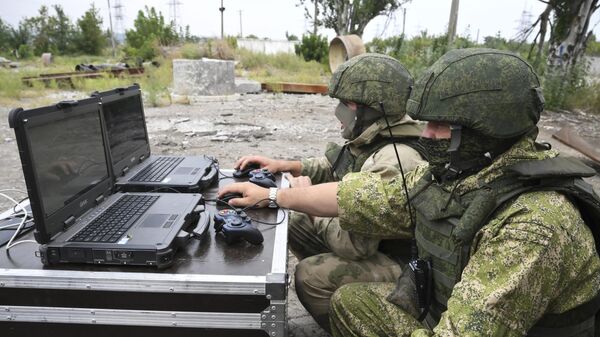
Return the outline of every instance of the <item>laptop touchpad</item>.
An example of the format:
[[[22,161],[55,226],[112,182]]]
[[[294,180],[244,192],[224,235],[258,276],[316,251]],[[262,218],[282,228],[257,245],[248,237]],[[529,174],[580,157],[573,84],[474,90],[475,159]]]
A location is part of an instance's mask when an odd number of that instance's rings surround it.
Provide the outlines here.
[[[146,218],[141,225],[141,227],[147,227],[158,228],[162,226],[166,221],[169,216],[169,214],[151,214],[146,217]]]
[[[195,168],[191,167],[178,167],[174,172],[174,174],[183,175],[191,174],[189,173]]]

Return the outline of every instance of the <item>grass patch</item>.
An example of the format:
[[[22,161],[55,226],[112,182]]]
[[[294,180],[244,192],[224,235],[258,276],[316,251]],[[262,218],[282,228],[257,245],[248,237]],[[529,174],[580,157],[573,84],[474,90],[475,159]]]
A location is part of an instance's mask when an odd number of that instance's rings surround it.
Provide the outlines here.
[[[281,53],[274,55],[253,52],[243,49],[236,49],[225,41],[212,41],[207,44],[187,44],[175,51],[167,58],[158,60],[160,67],[146,66],[144,74],[138,77],[123,76],[119,77],[105,76],[94,79],[72,79],[72,85],[58,82],[43,83],[37,82],[30,86],[22,82],[21,77],[52,73],[73,72],[77,64],[89,64],[118,63],[109,56],[64,56],[54,57],[52,65],[44,66],[40,58],[20,61],[18,69],[8,69],[0,68],[0,106],[20,106],[27,108],[51,104],[63,99],[61,95],[64,90],[75,92],[69,96],[86,97],[92,92],[107,90],[139,83],[142,89],[145,104],[152,106],[164,106],[173,103],[170,93],[172,82],[172,58],[188,57],[193,58],[205,57],[228,58],[235,56],[237,75],[261,82],[288,82],[318,84],[328,82],[331,74],[327,66],[314,61],[306,62],[298,55]]]
[[[281,53],[273,55],[269,55],[262,53],[256,53],[243,49],[238,49],[238,53],[237,58],[239,62],[236,67],[238,74],[260,82],[288,82],[318,84],[321,83],[327,84],[331,74],[327,66],[314,61],[306,62],[301,57],[294,54]]]

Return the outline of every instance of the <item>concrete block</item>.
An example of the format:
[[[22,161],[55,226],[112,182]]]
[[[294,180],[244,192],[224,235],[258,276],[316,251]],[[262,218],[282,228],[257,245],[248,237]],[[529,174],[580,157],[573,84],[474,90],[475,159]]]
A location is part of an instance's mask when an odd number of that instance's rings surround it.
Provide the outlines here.
[[[227,95],[235,93],[234,70],[234,61],[228,61],[202,58],[201,60],[173,59],[173,93],[177,95],[186,95],[190,96],[207,95]]]
[[[235,92],[240,94],[251,93],[259,93],[261,90],[261,83],[256,81],[250,80],[243,78],[235,78]]]

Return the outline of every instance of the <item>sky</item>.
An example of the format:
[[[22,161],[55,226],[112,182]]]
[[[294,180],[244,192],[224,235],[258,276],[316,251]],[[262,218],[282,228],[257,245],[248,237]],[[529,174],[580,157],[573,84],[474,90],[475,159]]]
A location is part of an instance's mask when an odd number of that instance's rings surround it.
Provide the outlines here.
[[[177,2],[177,24],[184,27],[189,24],[191,34],[204,37],[219,37],[221,30],[221,0],[38,0],[24,0],[20,1],[0,0],[0,18],[14,27],[24,18],[34,16],[42,4],[51,5],[60,4],[74,22],[94,3],[104,20],[104,27],[109,27],[108,1],[112,8],[118,1],[122,6],[122,26],[126,29],[131,29],[138,11],[146,6],[153,7],[162,12],[167,20],[172,20],[172,3]],[[304,17],[304,8],[297,5],[300,0],[223,0],[224,14],[224,31],[226,35],[252,34],[262,38],[266,37],[275,40],[285,40],[286,33],[298,36],[312,30],[311,22]],[[516,34],[525,10],[533,15],[529,20],[534,20],[543,10],[546,5],[537,0],[460,0],[457,34],[463,36],[469,35],[472,40],[482,41],[484,37],[499,34],[506,38],[513,38]],[[406,5],[406,15],[405,32],[407,36],[412,37],[425,30],[430,34],[443,34],[447,29],[451,0],[413,0]],[[381,17],[372,20],[366,28],[362,39],[367,42],[376,37],[387,37],[402,33],[403,13],[401,9],[388,19]],[[600,13],[596,13],[589,26],[596,26],[594,32],[600,36]],[[337,34],[331,29],[320,29],[319,33],[331,39]],[[113,28],[118,32],[115,16],[115,9],[111,8],[113,19]]]

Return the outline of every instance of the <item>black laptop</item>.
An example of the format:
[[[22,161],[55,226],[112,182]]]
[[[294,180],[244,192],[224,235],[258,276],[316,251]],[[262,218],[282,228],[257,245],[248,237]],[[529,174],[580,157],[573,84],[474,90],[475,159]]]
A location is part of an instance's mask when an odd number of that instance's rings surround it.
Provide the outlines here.
[[[35,224],[35,238],[40,244],[40,254],[45,265],[60,263],[127,264],[165,267],[172,263],[174,254],[180,243],[181,230],[193,225],[198,218],[201,199],[201,194],[153,193],[114,193],[114,183],[109,172],[109,163],[102,129],[100,104],[95,97],[79,101],[63,102],[56,105],[29,110],[15,109],[9,113],[9,125],[14,128]]]
[[[137,84],[126,88],[119,88],[109,91],[92,93],[92,96],[99,99],[103,113],[103,121],[109,145],[109,155],[112,171],[116,180],[117,189],[124,191],[199,192],[217,180],[218,174],[218,167],[215,160],[206,156],[157,156],[151,155],[140,88]]]

